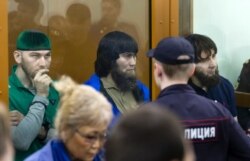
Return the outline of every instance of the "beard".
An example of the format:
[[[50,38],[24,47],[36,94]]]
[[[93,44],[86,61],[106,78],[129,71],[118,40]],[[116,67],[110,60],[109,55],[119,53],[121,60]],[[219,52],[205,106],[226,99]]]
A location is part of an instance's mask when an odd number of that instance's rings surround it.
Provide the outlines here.
[[[117,65],[115,65],[111,71],[111,74],[112,78],[114,81],[117,87],[123,92],[129,91],[135,89],[136,87],[136,78],[135,74],[130,74],[123,72],[119,69]]]
[[[28,68],[25,63],[22,63],[21,66],[22,70],[23,70],[27,77],[33,79],[35,77],[36,73],[31,73],[29,69]]]
[[[195,71],[194,75],[200,82],[202,86],[209,88],[216,86],[220,81],[219,73],[218,68],[217,68],[214,75],[210,76],[207,75],[200,71],[196,70]]]

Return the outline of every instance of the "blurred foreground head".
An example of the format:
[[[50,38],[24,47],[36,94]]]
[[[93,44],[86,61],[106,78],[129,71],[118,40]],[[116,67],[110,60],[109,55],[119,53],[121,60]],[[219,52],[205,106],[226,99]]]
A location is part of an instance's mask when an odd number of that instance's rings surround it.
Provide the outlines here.
[[[156,107],[158,105],[152,104],[143,105],[144,107],[134,112],[124,116],[113,130],[110,137],[107,142],[106,149],[106,157],[107,161],[173,161],[194,161],[193,153],[191,147],[187,147],[187,143],[184,139],[183,130],[179,122],[176,117],[169,112],[162,108]]]
[[[67,150],[72,156],[71,160],[79,160],[92,161],[95,156],[104,143],[107,129],[112,117],[112,112],[110,104],[104,96],[95,90],[91,87],[84,85],[75,83],[72,79],[64,75],[59,81],[54,84],[55,88],[59,91],[60,95],[60,104],[59,109],[57,113],[56,120],[56,129],[59,137],[63,142]]]

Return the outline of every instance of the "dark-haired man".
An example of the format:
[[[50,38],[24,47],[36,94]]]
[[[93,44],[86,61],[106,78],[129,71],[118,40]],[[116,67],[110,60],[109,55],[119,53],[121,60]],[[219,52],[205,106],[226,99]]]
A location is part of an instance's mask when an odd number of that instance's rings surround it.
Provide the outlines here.
[[[19,34],[16,44],[16,49],[14,52],[14,58],[17,65],[13,66],[12,72],[9,78],[9,107],[12,126],[11,132],[14,145],[16,152],[15,161],[23,161],[28,156],[43,146],[45,141],[53,134],[53,122],[59,100],[58,92],[51,86],[52,80],[48,74],[51,61],[51,47],[49,38],[42,32],[34,30],[25,30]]]
[[[195,90],[198,94],[219,102],[225,106],[231,113],[236,120],[237,118],[237,113],[236,104],[233,85],[225,78],[219,75],[217,60],[216,59],[217,49],[216,45],[213,40],[208,37],[204,35],[196,34],[190,34],[185,38],[193,45],[195,54],[195,60],[196,66],[194,74],[189,81],[189,83]]]
[[[138,46],[135,40],[129,35],[123,32],[118,31],[114,31],[105,35],[100,41],[97,52],[97,57],[95,63],[95,73],[86,83],[104,94],[113,105],[113,112],[116,119],[121,113],[125,113],[137,109],[140,102],[149,101],[149,91],[146,86],[136,79],[136,55],[138,51]]]
[[[180,118],[185,127],[184,136],[193,142],[194,148],[196,155],[197,161],[224,161],[232,158],[237,160],[246,161],[250,160],[250,140],[232,116],[229,111],[220,104],[197,94],[187,83],[190,78],[193,74],[195,69],[195,56],[193,47],[186,39],[179,37],[173,37],[169,38],[166,38],[160,41],[155,49],[147,55],[154,58],[154,76],[156,84],[161,90],[160,94],[155,102],[156,103],[165,107],[166,106]]]

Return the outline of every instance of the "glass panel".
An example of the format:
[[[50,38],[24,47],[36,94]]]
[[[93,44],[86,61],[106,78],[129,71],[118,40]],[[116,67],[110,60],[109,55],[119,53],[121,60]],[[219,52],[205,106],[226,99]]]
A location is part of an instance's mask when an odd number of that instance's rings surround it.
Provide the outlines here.
[[[191,33],[192,31],[192,19],[193,21],[192,13],[192,0],[179,0],[179,35],[187,35]]]
[[[137,40],[140,48],[137,59],[137,71],[139,79],[143,81],[147,85],[149,85],[149,61],[145,55],[145,51],[148,50],[148,37],[149,33],[148,16],[148,1],[122,0],[94,0],[90,1],[84,0],[69,0],[65,1],[59,0],[55,0],[51,1],[47,0],[9,0],[9,38],[10,66],[14,65],[14,62],[12,54],[15,49],[15,43],[18,33],[23,30],[33,28],[41,30],[47,33],[50,37],[52,41],[52,63],[50,73],[54,79],[63,74],[71,75],[76,81],[81,82],[85,81],[94,71],[94,63],[96,56],[96,49],[98,42],[102,36],[108,32],[116,30],[127,32]]]
[[[14,64],[13,51],[15,50],[16,44],[15,44],[17,36],[18,36],[19,32],[28,29],[32,28],[36,29],[45,30],[46,28],[45,26],[41,26],[41,25],[39,21],[42,14],[43,6],[41,1],[37,0],[31,0],[33,1],[27,0],[9,0],[8,24],[9,30],[8,36],[9,42],[9,69],[11,70],[12,65]]]
[[[217,59],[219,67],[220,74],[221,74],[230,80],[232,84],[236,87],[238,83],[238,78],[240,75],[243,65],[250,57],[250,48],[249,44],[250,40],[249,31],[250,24],[247,20],[250,15],[249,4],[250,6],[250,0],[243,0],[239,2],[235,0],[231,1],[225,0],[216,1],[218,0],[205,0],[201,1],[195,0],[193,2],[194,21],[193,26],[194,28],[194,32],[206,35],[210,37],[216,43],[218,50]],[[249,83],[249,75],[244,76],[248,78]],[[250,66],[248,64],[248,72]],[[250,89],[248,86],[248,92]]]
[[[198,0],[193,0],[194,4],[193,8],[194,14],[194,32],[201,33],[207,35],[213,39],[217,46],[218,50],[217,60],[219,67],[219,72],[224,76],[229,79],[234,86],[237,91],[235,92],[237,109],[238,111],[238,122],[248,135],[250,131],[250,102],[249,104],[250,96],[250,51],[250,34],[249,30],[250,26],[248,19],[250,15],[250,9],[249,11],[250,1],[248,0],[240,0],[242,1],[233,0],[227,1],[229,0],[203,0],[202,2]]]

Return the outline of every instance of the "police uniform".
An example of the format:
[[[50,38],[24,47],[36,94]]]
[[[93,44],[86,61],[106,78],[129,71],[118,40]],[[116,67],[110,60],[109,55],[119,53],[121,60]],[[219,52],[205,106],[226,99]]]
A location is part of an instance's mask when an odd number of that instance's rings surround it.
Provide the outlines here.
[[[177,37],[172,37],[170,38],[166,38],[160,41],[155,49],[148,53],[148,56],[154,58],[159,62],[168,66],[172,65],[177,73],[178,75],[173,74],[172,77],[164,71],[169,69],[167,68],[156,66],[155,76],[159,81],[158,85],[163,88],[155,102],[157,104],[164,108],[167,108],[178,116],[184,125],[184,134],[185,138],[192,141],[196,156],[197,161],[225,161],[232,158],[243,161],[250,161],[250,140],[246,135],[239,125],[234,119],[228,110],[220,103],[206,98],[197,94],[192,87],[187,84],[188,78],[195,66],[191,66],[194,62],[195,56],[193,46],[188,41],[183,38]],[[182,64],[190,64],[190,70],[186,71],[178,65]],[[171,79],[171,82],[167,81]],[[181,84],[178,82],[184,82]],[[179,59],[184,58],[186,59]]]
[[[204,97],[197,95],[193,89],[189,85],[181,84],[170,86],[161,91],[155,103],[159,104],[165,107],[166,106],[181,119],[185,127],[185,138],[191,140],[193,144],[196,155],[197,161],[224,161],[228,159],[229,155],[236,156],[237,158],[241,158],[241,161],[250,161],[250,140],[245,134],[241,128],[231,115],[228,110],[219,103],[209,100]]]

